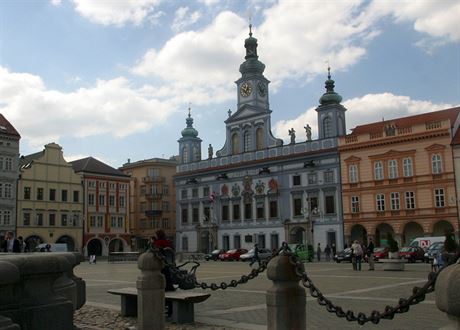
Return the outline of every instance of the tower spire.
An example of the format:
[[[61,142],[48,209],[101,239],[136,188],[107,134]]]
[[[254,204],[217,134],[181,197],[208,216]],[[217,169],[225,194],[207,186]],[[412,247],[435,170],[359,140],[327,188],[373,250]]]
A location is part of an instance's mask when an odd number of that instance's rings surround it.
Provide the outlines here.
[[[328,78],[325,83],[326,93],[324,93],[320,99],[320,104],[324,105],[327,104],[340,104],[342,98],[339,94],[334,91],[334,80],[331,79],[331,69],[329,63],[328,64],[328,73],[327,78]]]

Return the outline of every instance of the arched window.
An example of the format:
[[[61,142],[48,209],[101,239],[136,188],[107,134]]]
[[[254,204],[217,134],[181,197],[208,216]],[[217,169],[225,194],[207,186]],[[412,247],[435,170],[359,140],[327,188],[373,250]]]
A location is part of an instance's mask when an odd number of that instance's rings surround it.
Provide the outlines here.
[[[332,137],[333,136],[332,127],[332,121],[330,117],[326,117],[323,121],[323,126],[324,138]]]
[[[244,134],[244,152],[247,152],[251,150],[251,146],[252,142],[251,135],[250,131],[245,131]]]
[[[238,154],[240,152],[239,149],[239,140],[238,133],[234,133],[232,136],[232,154]]]
[[[256,131],[256,146],[257,150],[262,150],[264,148],[263,133],[263,129],[262,127],[258,127]]]
[[[188,150],[186,146],[185,145],[182,149],[182,163],[187,163],[188,161]]]
[[[432,157],[432,173],[434,174],[438,174],[442,173],[442,162],[441,155],[439,154],[433,154]]]
[[[198,148],[195,145],[193,148],[193,161],[198,161],[200,160],[200,156]]]

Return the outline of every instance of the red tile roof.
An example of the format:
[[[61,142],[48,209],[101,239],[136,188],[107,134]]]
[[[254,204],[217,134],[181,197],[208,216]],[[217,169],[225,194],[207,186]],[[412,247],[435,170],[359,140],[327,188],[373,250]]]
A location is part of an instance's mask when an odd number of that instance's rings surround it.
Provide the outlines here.
[[[452,108],[438,111],[425,113],[423,114],[399,118],[372,123],[369,124],[356,126],[352,131],[351,135],[368,134],[382,132],[387,124],[394,124],[396,128],[409,127],[419,124],[436,121],[449,119],[452,128],[457,117],[460,112],[460,106]]]
[[[19,138],[20,138],[20,135],[19,134],[9,121],[0,113],[0,134],[5,134],[15,136]]]

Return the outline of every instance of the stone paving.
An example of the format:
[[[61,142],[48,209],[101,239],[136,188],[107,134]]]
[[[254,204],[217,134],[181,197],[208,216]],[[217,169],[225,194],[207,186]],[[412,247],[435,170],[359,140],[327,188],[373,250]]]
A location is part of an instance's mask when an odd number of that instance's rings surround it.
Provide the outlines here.
[[[383,311],[386,305],[396,306],[399,298],[410,296],[413,286],[422,286],[426,281],[430,268],[429,264],[408,264],[405,272],[384,272],[380,264],[376,264],[376,271],[370,272],[365,264],[361,272],[353,271],[349,263],[338,264],[322,262],[307,264],[306,271],[323,293],[335,303],[342,306],[345,310],[350,309],[356,312],[362,311],[368,314],[373,310]],[[211,297],[205,302],[195,305],[195,319],[197,323],[193,325],[177,326],[167,321],[166,329],[266,329],[266,310],[265,293],[271,284],[265,273],[243,285],[225,290],[210,291]],[[136,324],[135,318],[123,318],[118,315],[120,307],[120,298],[106,293],[109,288],[135,287],[135,282],[139,272],[135,263],[106,264],[102,262],[95,265],[83,264],[77,267],[75,273],[87,282],[87,306],[76,314],[75,323],[82,329],[129,329]],[[438,329],[447,324],[446,316],[436,308],[433,294],[429,294],[424,302],[411,308],[409,313],[395,315],[394,320],[383,320],[378,325],[368,324],[361,326],[355,322],[351,323],[328,312],[307,294],[307,329],[394,329],[398,330],[415,329],[419,330]],[[239,262],[203,262],[197,273],[198,280],[210,283],[228,282],[233,279],[239,279],[241,275],[249,273],[250,269],[247,263]]]

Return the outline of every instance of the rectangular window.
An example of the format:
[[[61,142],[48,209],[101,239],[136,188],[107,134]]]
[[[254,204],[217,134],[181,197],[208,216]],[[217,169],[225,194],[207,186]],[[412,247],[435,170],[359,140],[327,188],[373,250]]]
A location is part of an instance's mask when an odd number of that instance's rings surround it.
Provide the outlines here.
[[[37,213],[36,216],[36,226],[43,226],[43,214],[41,213]]]
[[[10,225],[11,223],[11,211],[7,210],[6,210],[2,213],[4,214],[3,217],[3,224],[6,225]]]
[[[123,228],[124,220],[124,218],[119,216],[117,219],[118,220],[117,223],[118,228]]]
[[[279,247],[279,235],[276,233],[270,235],[270,246],[272,250],[274,249],[278,249]]]
[[[103,217],[104,216],[100,215],[98,216],[97,217],[97,221],[96,226],[100,228],[104,227],[103,226]]]
[[[115,196],[113,195],[109,195],[109,206],[114,207],[115,205]]]
[[[165,195],[169,195],[169,186],[167,185],[163,185],[162,190],[163,194]]]
[[[236,220],[240,220],[240,205],[238,204],[233,204],[233,219]]]
[[[311,173],[309,174],[308,175],[308,184],[316,184],[317,182],[317,177],[316,173]]]
[[[297,186],[301,185],[301,176],[299,175],[293,175],[293,186]]]
[[[95,205],[95,195],[93,194],[88,194],[88,205]]]
[[[193,188],[192,191],[192,198],[198,198],[198,188]]]
[[[331,214],[335,213],[335,199],[333,195],[329,195],[331,196],[325,196],[325,213],[327,214]]]
[[[332,171],[328,171],[324,172],[324,182],[327,183],[333,183],[334,181],[334,172]]]
[[[434,190],[435,194],[435,206],[439,208],[440,207],[444,207],[445,205],[445,200],[444,189],[442,188],[438,188]]]
[[[270,218],[277,218],[278,216],[278,201],[276,200],[271,200],[270,203]]]
[[[318,209],[318,198],[316,197],[309,197],[308,199],[310,203],[309,211],[313,211]]]
[[[55,226],[55,219],[56,215],[54,213],[50,213],[49,216],[49,226]]]
[[[96,227],[96,216],[90,216],[90,227]]]
[[[24,187],[24,199],[26,200],[30,200],[31,188],[29,187]]]
[[[199,222],[199,211],[198,207],[193,207],[192,210],[192,222],[196,223]]]
[[[99,196],[99,204],[100,206],[104,206],[105,204],[105,195],[101,194]]]
[[[30,213],[26,212],[23,215],[23,225],[26,226],[30,226]]]
[[[117,220],[115,216],[111,216],[111,226],[112,228],[117,227]]]
[[[211,220],[210,213],[210,208],[209,206],[205,206],[203,209],[204,217],[204,221],[209,221]]]
[[[222,220],[225,221],[229,220],[229,206],[227,205],[222,205]]]
[[[388,171],[389,179],[394,179],[398,177],[397,165],[397,161],[393,159],[388,161]]]
[[[188,251],[188,237],[183,236],[182,239],[182,243],[181,241],[182,246],[182,250],[184,251]]]
[[[399,192],[391,192],[390,194],[391,210],[399,210],[400,208],[400,196]]]
[[[415,209],[415,196],[414,192],[410,191],[406,192],[405,191],[405,195],[406,209]]]
[[[359,196],[352,196],[351,199],[351,209],[352,213],[359,213],[360,211],[360,209]]]
[[[434,154],[431,159],[432,161],[432,174],[441,174],[442,172],[442,159],[440,154]]]
[[[300,197],[294,197],[293,200],[294,216],[301,216],[302,214],[302,201]]]
[[[37,200],[43,200],[43,188],[37,188]]]
[[[66,214],[61,214],[61,226],[67,226],[68,224],[68,215]]]
[[[11,171],[12,169],[12,158],[10,157],[6,157],[5,160],[5,170],[7,171]]]
[[[182,223],[187,223],[188,221],[188,209],[186,208],[182,208],[181,211],[181,217]]]
[[[376,203],[377,211],[381,212],[385,211],[385,198],[384,194],[377,194],[376,197]]]
[[[78,203],[79,201],[79,191],[73,191],[73,202]]]
[[[374,164],[374,176],[375,180],[383,180],[384,178],[383,170],[383,166],[381,161],[376,161]]]
[[[124,204],[126,204],[125,200],[125,196],[119,196],[119,207],[123,208],[127,205]]]
[[[350,183],[354,183],[358,182],[358,169],[357,165],[350,165],[349,170],[349,181]]]
[[[181,197],[182,199],[186,199],[187,197],[187,191],[188,190],[185,189],[181,190]]]
[[[412,159],[410,158],[404,158],[403,161],[403,173],[404,177],[411,177],[413,176]]]
[[[210,196],[210,188],[208,187],[203,187],[203,197],[207,197]]]
[[[49,200],[51,201],[55,201],[56,199],[56,190],[54,189],[50,189],[49,192]]]
[[[61,199],[64,203],[65,202],[68,200],[68,196],[67,192],[68,194],[67,190],[62,190],[61,195]]]
[[[248,220],[252,219],[252,204],[250,203],[245,203],[244,206],[244,210],[245,220]]]
[[[230,236],[226,235],[222,237],[223,243],[223,249],[226,251],[230,249],[229,238],[229,237]]]
[[[241,237],[240,235],[236,235],[233,237],[234,241],[234,248],[237,249],[241,248]]]
[[[5,193],[4,197],[7,198],[11,198],[12,196],[12,184],[8,183],[6,183],[5,186]]]
[[[265,217],[265,205],[264,201],[258,201],[256,205],[256,215],[257,219],[264,219]]]

